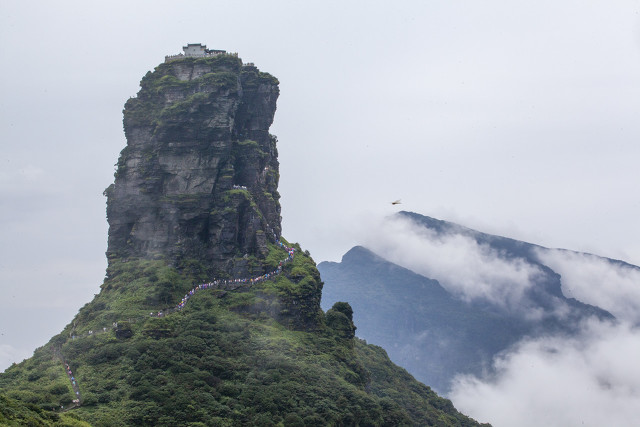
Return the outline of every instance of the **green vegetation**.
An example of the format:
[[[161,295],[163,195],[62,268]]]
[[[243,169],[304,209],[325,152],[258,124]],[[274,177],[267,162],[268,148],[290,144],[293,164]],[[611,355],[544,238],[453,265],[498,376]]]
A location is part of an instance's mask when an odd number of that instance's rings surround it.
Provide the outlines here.
[[[356,338],[355,352],[358,358],[363,361],[364,367],[371,376],[370,392],[381,398],[383,402],[388,399],[394,402],[403,401],[402,406],[412,420],[421,419],[427,425],[478,425],[471,422],[467,417],[456,411],[451,401],[441,397],[428,387],[416,382],[414,378],[405,370],[393,364],[388,357],[384,349],[373,345],[367,345],[365,341]],[[430,403],[425,406],[425,401]]]
[[[187,114],[194,112],[202,103],[206,102],[209,97],[208,93],[198,92],[188,96],[182,100],[174,103],[162,109],[159,113],[159,119],[162,121],[173,121],[182,122]]]
[[[61,414],[54,413],[43,409],[34,404],[22,402],[0,394],[0,425],[5,426],[21,426],[46,427],[50,426],[55,427],[91,427],[88,423],[80,420],[76,415],[71,413]]]
[[[259,146],[258,142],[251,140],[236,141],[233,153],[237,160],[241,160],[240,161],[254,158],[257,159],[263,159],[268,155]]]
[[[185,263],[182,269],[169,266],[162,260],[123,260],[111,263],[101,294],[84,307],[63,333],[35,352],[34,357],[10,368],[0,376],[0,392],[34,412],[51,424],[33,425],[83,425],[79,424],[52,424],[57,414],[50,412],[71,401],[72,393],[61,360],[54,355],[57,348],[71,366],[82,390],[83,405],[73,411],[74,415],[96,426],[121,425],[171,426],[178,425],[309,425],[476,425],[473,421],[458,413],[448,400],[440,398],[389,361],[384,351],[355,339],[351,307],[345,303],[338,303],[325,314],[318,308],[322,282],[313,262],[296,244],[297,255],[291,262],[284,264],[283,273],[259,284],[234,290],[212,289],[195,293],[183,310],[158,318],[148,314],[175,304],[193,284],[207,280],[201,275],[205,268],[197,263]],[[269,252],[264,260],[252,259],[253,267],[272,272],[287,255],[286,250],[269,243]],[[118,321],[118,328],[89,336],[83,334],[89,330],[98,331]]]
[[[43,348],[38,349],[32,358],[26,360],[19,365],[13,365],[0,378],[0,388],[8,398],[16,399],[29,404],[37,405],[39,409],[55,410],[63,406],[68,406],[74,398],[72,389],[61,360],[52,352],[50,346],[48,351]],[[15,384],[10,390],[4,392],[2,385],[8,383]]]
[[[259,149],[259,145],[256,141],[250,140],[242,140],[244,141],[239,141],[236,143],[244,148],[250,147],[249,146]]]
[[[279,80],[274,76],[268,73],[258,71],[258,69],[254,67],[244,67],[242,70],[242,75],[243,87],[253,89],[257,88],[260,84],[279,85]]]
[[[210,95],[225,91],[236,92],[239,87],[241,60],[233,55],[218,55],[213,57],[197,58],[186,57],[179,60],[161,64],[152,72],[148,72],[141,81],[141,89],[136,98],[131,98],[125,103],[124,115],[125,121],[133,122],[143,126],[155,127],[161,124],[182,123],[187,119],[189,114],[196,112],[207,102]],[[177,70],[189,70],[195,67],[206,67],[211,71],[191,80],[178,78]],[[177,99],[167,104],[166,96],[169,94]]]

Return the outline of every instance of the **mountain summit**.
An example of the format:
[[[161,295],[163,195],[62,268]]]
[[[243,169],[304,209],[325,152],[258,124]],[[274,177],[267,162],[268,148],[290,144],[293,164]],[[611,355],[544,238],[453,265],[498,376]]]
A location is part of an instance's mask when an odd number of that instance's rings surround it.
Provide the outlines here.
[[[278,80],[234,55],[192,44],[185,46],[185,54],[171,56],[142,79],[140,93],[125,104],[124,125],[127,142],[118,162],[115,181],[106,191],[109,231],[107,275],[98,295],[80,311],[64,330],[35,352],[33,357],[0,373],[0,424],[20,425],[269,426],[381,425],[460,426],[479,425],[389,360],[384,350],[355,338],[351,306],[339,301],[324,313],[320,308],[322,281],[313,259],[297,244],[289,244],[281,235],[276,139],[269,133],[278,94]]]
[[[275,137],[268,132],[274,117],[279,90],[277,79],[251,65],[243,64],[237,56],[220,53],[208,53],[201,56],[170,58],[142,79],[138,96],[127,101],[124,111],[124,129],[128,144],[119,157],[114,183],[106,191],[109,228],[108,258],[164,256],[179,264],[187,260],[196,260],[207,265],[207,271],[216,276],[225,273],[248,275],[249,267],[246,261],[236,256],[253,255],[263,259],[268,252],[267,242],[273,243],[280,237],[281,225],[278,185],[279,169]]]

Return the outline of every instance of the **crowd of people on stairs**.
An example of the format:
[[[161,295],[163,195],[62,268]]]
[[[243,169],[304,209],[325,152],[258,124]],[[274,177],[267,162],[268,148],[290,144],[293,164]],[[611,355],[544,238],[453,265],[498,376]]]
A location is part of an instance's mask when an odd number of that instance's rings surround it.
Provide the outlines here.
[[[284,264],[294,259],[295,250],[294,248],[288,247],[278,240],[275,243],[288,252],[288,257],[279,262],[278,266],[274,271],[252,278],[230,279],[224,279],[214,280],[210,282],[201,284],[189,291],[182,299],[179,304],[175,307],[173,311],[182,309],[190,298],[197,292],[201,290],[208,289],[213,287],[224,286],[232,284],[247,284],[251,285],[268,279],[281,273]],[[161,316],[167,313],[165,312],[158,312],[157,316]]]
[[[192,296],[199,291],[212,288],[218,288],[233,285],[250,286],[271,278],[281,273],[285,264],[293,260],[295,253],[295,249],[287,246],[278,240],[276,240],[276,244],[287,251],[287,257],[280,261],[276,269],[271,272],[258,276],[250,278],[230,279],[216,279],[212,281],[198,285],[189,291],[176,306],[156,313],[151,313],[151,317],[161,317],[172,312],[181,310]],[[58,350],[52,348],[55,354],[62,362],[73,389],[76,398],[71,402],[74,404],[65,408],[61,406],[61,410],[69,410],[81,405],[81,397],[78,383],[69,365],[64,359]],[[91,330],[87,333],[82,335],[72,335],[71,338],[74,339],[84,336],[90,336],[105,332],[109,329],[105,327],[98,331]],[[118,324],[114,321],[113,328],[117,328]]]
[[[59,359],[63,365],[66,374],[71,384],[74,394],[74,398],[71,402],[72,404],[67,406],[61,405],[60,410],[63,411],[67,411],[81,405],[81,396],[79,387],[78,382],[73,373],[68,362],[64,358],[61,353],[60,348],[52,346],[51,349],[54,354],[54,358]]]

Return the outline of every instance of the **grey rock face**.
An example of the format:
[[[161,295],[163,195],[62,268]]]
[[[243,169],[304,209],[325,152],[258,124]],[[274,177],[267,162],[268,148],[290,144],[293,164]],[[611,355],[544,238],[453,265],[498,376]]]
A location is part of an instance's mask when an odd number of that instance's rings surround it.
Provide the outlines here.
[[[279,196],[277,189],[279,176],[276,143],[276,138],[268,132],[274,116],[279,91],[277,79],[253,66],[243,66],[241,60],[233,55],[219,55],[212,58],[188,58],[161,64],[143,78],[137,96],[126,102],[124,112],[124,129],[128,144],[120,154],[114,183],[106,189],[109,232],[107,256],[110,260],[131,257],[165,257],[177,264],[196,261],[204,265],[210,273],[219,275],[248,273],[247,262],[241,260],[246,256],[265,257],[268,242],[279,238],[281,231]]]

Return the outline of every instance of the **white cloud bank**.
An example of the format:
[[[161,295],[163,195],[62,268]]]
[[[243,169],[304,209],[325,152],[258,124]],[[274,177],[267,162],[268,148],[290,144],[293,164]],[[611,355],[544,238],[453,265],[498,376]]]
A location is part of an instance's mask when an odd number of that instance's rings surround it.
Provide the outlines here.
[[[582,302],[598,306],[612,313],[616,318],[636,324],[640,324],[640,269],[631,265],[620,263],[613,263],[608,259],[589,254],[553,249],[540,249],[536,251],[539,260],[562,276],[562,290],[566,296],[575,298]]]
[[[364,236],[364,245],[388,260],[430,278],[435,279],[450,292],[467,301],[485,300],[509,310],[520,310],[526,303],[524,296],[527,289],[533,285],[536,277],[542,273],[538,267],[527,262],[523,259],[507,259],[494,249],[487,245],[478,244],[473,238],[457,234],[445,234],[441,235],[406,218],[396,216],[385,219],[375,226],[376,233],[369,233]],[[530,309],[528,315],[538,315]]]
[[[640,268],[596,256],[562,250],[539,248],[536,252],[538,260],[561,275],[563,294],[608,310],[617,317],[618,322],[600,321],[594,318],[583,322],[580,334],[570,338],[563,336],[549,336],[523,340],[494,359],[495,374],[490,377],[460,376],[454,380],[450,397],[458,409],[480,421],[491,423],[495,426],[634,426],[640,418],[640,309]],[[527,316],[536,315],[526,305],[525,292],[541,272],[539,268],[521,259],[506,259],[499,252],[468,237],[452,234],[440,235],[405,218],[395,216],[373,224],[360,224],[369,233],[362,233],[364,245],[389,260],[438,281],[448,290],[467,300],[485,300],[503,306],[529,309]]]
[[[581,336],[571,339],[556,337],[542,338],[523,342],[511,351],[493,360],[497,371],[496,378],[482,379],[471,376],[464,376],[456,378],[450,397],[459,410],[479,420],[491,422],[495,427],[508,426],[526,427],[531,426],[635,426],[640,417],[640,330],[628,326],[592,321],[585,328]]]

